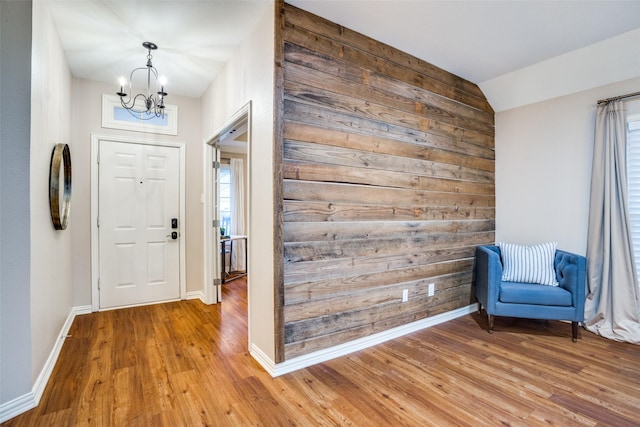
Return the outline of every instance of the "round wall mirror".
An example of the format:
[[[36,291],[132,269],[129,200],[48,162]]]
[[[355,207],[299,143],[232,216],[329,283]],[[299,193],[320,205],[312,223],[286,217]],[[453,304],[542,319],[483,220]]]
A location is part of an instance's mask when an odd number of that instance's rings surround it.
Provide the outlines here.
[[[49,187],[49,196],[51,217],[55,230],[65,230],[67,226],[69,218],[72,184],[72,172],[70,150],[68,144],[56,144],[52,153],[50,166]]]

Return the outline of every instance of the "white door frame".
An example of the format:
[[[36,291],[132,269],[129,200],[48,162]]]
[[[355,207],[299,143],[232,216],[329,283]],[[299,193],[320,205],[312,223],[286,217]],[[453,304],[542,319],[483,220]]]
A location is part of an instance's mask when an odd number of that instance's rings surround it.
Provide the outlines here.
[[[220,267],[216,266],[218,254],[218,228],[213,225],[215,214],[213,207],[214,200],[213,175],[213,169],[212,165],[215,157],[215,144],[230,130],[246,119],[247,123],[247,181],[246,185],[247,191],[247,204],[246,209],[247,217],[247,236],[251,236],[251,222],[250,218],[251,206],[251,139],[252,134],[251,117],[251,100],[218,128],[211,137],[204,140],[204,170],[203,177],[205,182],[203,186],[205,190],[204,221],[205,239],[204,244],[204,291],[206,303],[211,304],[217,303],[218,299],[213,281],[218,276],[216,272]],[[250,294],[251,284],[251,274],[247,275],[247,293]],[[247,242],[246,251],[250,254],[251,238]],[[249,303],[250,299],[248,297],[248,312],[250,313]],[[251,263],[251,255],[247,261]],[[247,272],[250,267],[247,265]]]
[[[100,274],[99,269],[99,230],[98,225],[99,203],[99,182],[98,178],[99,168],[98,163],[99,145],[100,141],[108,141],[133,144],[139,144],[178,148],[180,153],[179,200],[180,224],[179,255],[179,265],[180,299],[186,299],[186,255],[185,198],[186,189],[185,166],[185,142],[175,142],[159,141],[118,135],[96,134],[91,134],[91,251],[91,261],[92,311],[100,311],[98,279]]]

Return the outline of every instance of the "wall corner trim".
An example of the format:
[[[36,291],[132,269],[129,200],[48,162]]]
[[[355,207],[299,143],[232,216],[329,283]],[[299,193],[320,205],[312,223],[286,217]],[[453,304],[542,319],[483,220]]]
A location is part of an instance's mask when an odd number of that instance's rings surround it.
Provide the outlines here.
[[[205,295],[203,291],[199,290],[197,291],[190,291],[186,293],[186,300],[199,299],[206,305],[210,305],[210,304],[207,300]]]
[[[74,320],[77,315],[87,314],[92,312],[92,308],[89,304],[85,306],[77,306],[72,308],[61,330],[50,354],[33,386],[32,391],[0,405],[0,424],[35,407],[38,405],[58,358],[66,337]]]
[[[365,337],[329,348],[318,351],[276,364],[272,361],[259,349],[252,345],[250,353],[271,376],[275,377],[301,369],[339,357],[415,332],[470,314],[478,310],[476,303],[464,307],[440,314]]]
[[[250,346],[250,353],[253,358],[273,377],[277,376],[274,374],[276,365],[274,361],[270,358],[258,347],[252,343]]]

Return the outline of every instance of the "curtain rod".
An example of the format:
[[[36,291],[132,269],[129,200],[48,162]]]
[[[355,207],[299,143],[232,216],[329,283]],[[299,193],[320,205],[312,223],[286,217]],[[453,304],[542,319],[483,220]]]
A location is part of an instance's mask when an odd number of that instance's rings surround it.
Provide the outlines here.
[[[632,97],[640,96],[640,92],[636,92],[628,94],[614,97],[613,97],[597,101],[597,104],[607,103],[611,101],[624,99]]]

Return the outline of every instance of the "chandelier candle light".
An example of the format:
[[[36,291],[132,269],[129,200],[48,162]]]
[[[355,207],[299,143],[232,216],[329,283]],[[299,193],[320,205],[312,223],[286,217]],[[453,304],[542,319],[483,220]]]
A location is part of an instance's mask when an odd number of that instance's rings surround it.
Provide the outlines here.
[[[120,98],[122,107],[129,111],[130,114],[142,120],[148,120],[157,117],[164,117],[164,97],[168,96],[164,89],[164,80],[158,77],[158,73],[156,69],[152,64],[152,58],[151,51],[158,48],[157,44],[150,42],[145,42],[141,44],[148,51],[146,67],[135,68],[131,73],[128,83],[128,92],[133,93],[132,86],[135,71],[146,70],[146,74],[147,85],[146,94],[142,93],[131,96],[124,92],[124,88],[127,84],[125,77],[120,78],[120,91],[116,93]],[[152,93],[152,79],[155,86],[155,93]]]

